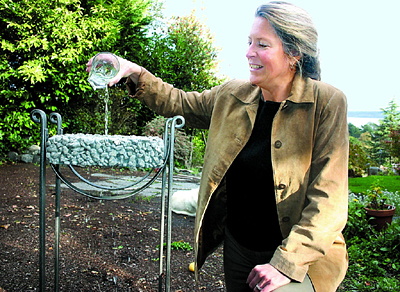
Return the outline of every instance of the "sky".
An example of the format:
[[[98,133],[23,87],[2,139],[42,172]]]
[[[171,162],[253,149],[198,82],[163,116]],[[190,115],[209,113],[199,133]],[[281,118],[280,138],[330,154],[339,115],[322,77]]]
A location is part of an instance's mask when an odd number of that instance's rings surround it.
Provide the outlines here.
[[[322,80],[342,90],[347,96],[349,111],[377,111],[388,106],[389,102],[393,99],[400,105],[400,58],[397,54],[397,48],[400,48],[400,0],[338,0],[332,1],[310,0],[291,0],[290,2],[306,10],[311,16],[316,26],[319,36],[319,42],[322,76]],[[254,19],[254,12],[259,5],[267,2],[251,0],[240,1],[224,0],[165,0],[164,7],[164,13],[165,17],[189,15],[194,8],[197,17],[205,23],[215,38],[214,44],[222,49],[219,54],[220,66],[220,74],[226,75],[230,78],[247,79],[249,75],[248,63],[245,55],[247,47],[247,38]]]

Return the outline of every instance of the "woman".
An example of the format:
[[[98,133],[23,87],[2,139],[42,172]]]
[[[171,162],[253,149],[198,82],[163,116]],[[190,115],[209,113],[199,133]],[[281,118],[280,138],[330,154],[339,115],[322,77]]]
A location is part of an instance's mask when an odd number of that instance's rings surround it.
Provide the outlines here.
[[[201,93],[181,91],[157,78],[136,64],[120,58],[121,68],[118,76],[109,82],[111,86],[126,76],[129,95],[134,96],[159,114],[166,116],[183,115],[188,126],[209,129],[209,134],[199,194],[195,229],[196,275],[208,256],[224,241],[224,266],[227,291],[335,291],[344,277],[347,267],[347,253],[341,232],[345,225],[347,213],[347,178],[348,136],[346,116],[346,98],[341,91],[320,81],[316,30],[309,15],[294,5],[283,2],[272,2],[258,8],[249,36],[249,46],[246,56],[249,62],[250,81],[233,80]]]

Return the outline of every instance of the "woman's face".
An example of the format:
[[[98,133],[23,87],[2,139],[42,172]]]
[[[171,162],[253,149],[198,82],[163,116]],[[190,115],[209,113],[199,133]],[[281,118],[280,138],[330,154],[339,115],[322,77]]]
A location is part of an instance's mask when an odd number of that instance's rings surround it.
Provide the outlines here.
[[[248,42],[249,46],[246,55],[249,63],[250,73],[250,81],[254,84],[264,89],[272,89],[277,86],[288,80],[290,81],[293,76],[293,74],[290,69],[289,57],[283,52],[283,46],[281,41],[274,31],[268,20],[262,17],[256,17],[250,31]]]

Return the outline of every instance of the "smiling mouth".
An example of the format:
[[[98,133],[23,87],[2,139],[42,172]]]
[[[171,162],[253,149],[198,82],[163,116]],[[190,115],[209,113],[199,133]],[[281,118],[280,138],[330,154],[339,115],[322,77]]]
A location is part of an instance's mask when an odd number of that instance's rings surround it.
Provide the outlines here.
[[[249,67],[252,69],[259,69],[263,67],[264,66],[252,64],[249,64]]]

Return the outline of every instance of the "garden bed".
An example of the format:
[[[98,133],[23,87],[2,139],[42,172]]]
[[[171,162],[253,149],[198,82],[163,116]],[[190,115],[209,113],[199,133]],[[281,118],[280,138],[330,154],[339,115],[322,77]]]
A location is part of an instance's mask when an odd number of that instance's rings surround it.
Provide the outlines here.
[[[61,199],[60,272],[60,291],[158,291],[159,253],[158,249],[160,232],[160,199],[156,197],[136,198],[117,201],[100,201],[89,199],[63,187]],[[0,200],[0,291],[38,291],[39,231],[38,201],[39,183],[39,166],[31,164],[2,164],[0,168],[1,185]],[[193,272],[188,271],[188,266],[194,259],[194,250],[172,250],[171,261],[171,291],[225,291],[223,280],[222,255],[221,250],[210,256],[201,275],[201,279],[196,286]],[[54,217],[54,186],[54,174],[49,167],[47,171],[46,226],[46,283],[47,291],[53,291]],[[193,246],[193,238],[194,218],[181,215],[173,214],[172,242],[184,241]],[[109,172],[115,175],[126,174],[126,171],[108,169],[101,172]],[[91,170],[87,168],[84,173],[89,177]]]

